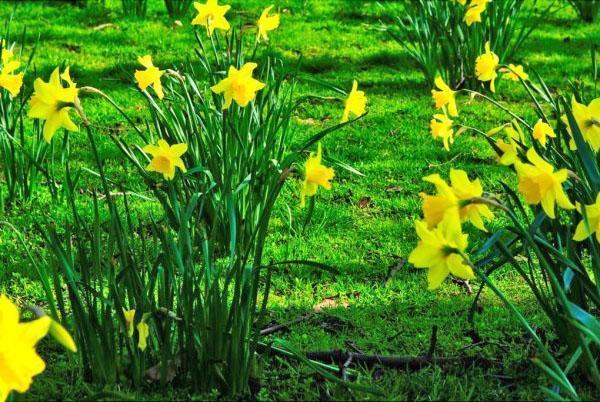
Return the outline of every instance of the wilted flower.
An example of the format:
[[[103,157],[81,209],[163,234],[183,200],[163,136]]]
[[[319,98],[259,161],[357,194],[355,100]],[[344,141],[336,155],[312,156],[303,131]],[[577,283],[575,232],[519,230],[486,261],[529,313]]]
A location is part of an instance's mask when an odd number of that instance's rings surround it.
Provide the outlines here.
[[[164,99],[164,94],[161,82],[161,78],[164,73],[165,72],[160,70],[155,66],[153,64],[152,59],[150,55],[137,58],[139,63],[147,69],[145,70],[136,70],[134,75],[140,89],[145,90],[151,85],[159,99]]]
[[[453,121],[444,114],[434,114],[434,115],[430,122],[430,128],[433,138],[440,138],[443,140],[444,148],[449,152],[449,146],[453,141],[454,130],[453,129]]]
[[[204,5],[198,2],[194,2],[194,7],[198,12],[197,16],[192,21],[192,25],[200,25],[206,27],[209,35],[212,36],[214,29],[218,29],[226,31],[230,30],[230,25],[225,16],[231,7],[228,5],[218,5],[218,0],[208,0]]]
[[[269,13],[274,6],[270,6],[263,10],[257,24],[257,41],[260,41],[260,39],[268,40],[268,32],[274,30],[278,28],[280,24],[280,18],[279,14],[268,15]]]
[[[322,165],[322,148],[319,142],[316,156],[312,151],[304,165],[304,180],[301,185],[301,190],[300,194],[301,202],[301,207],[305,207],[305,197],[309,197],[315,195],[319,186],[320,186],[327,190],[331,190],[331,181],[335,175],[333,168]]]
[[[485,53],[477,57],[476,61],[475,72],[478,79],[485,82],[490,80],[490,88],[492,92],[495,92],[495,80],[497,77],[497,70],[499,62],[499,57],[495,53],[490,50],[490,44],[488,40],[485,45]]]
[[[123,313],[125,320],[127,333],[129,337],[132,337],[134,333],[135,326],[134,325],[134,319],[136,311],[137,310],[133,309],[127,310],[123,309]]]
[[[57,67],[53,72],[48,83],[44,82],[41,78],[37,78],[34,82],[34,92],[30,100],[30,106],[29,117],[44,120],[43,134],[45,141],[49,143],[57,130],[62,127],[70,131],[78,131],[78,127],[70,119],[69,112],[77,101],[78,90],[75,83],[71,80],[68,67],[61,75]],[[61,78],[69,85],[66,88],[62,86]]]
[[[562,185],[567,179],[568,173],[565,168],[554,173],[554,167],[539,156],[533,147],[527,151],[527,158],[530,163],[523,163],[519,161],[515,163],[515,168],[519,178],[518,189],[523,195],[528,203],[534,205],[541,204],[543,209],[547,216],[554,220],[555,217],[555,204],[558,204],[561,208],[570,209],[574,208],[563,188]]]
[[[453,91],[444,81],[440,76],[435,79],[435,85],[440,91],[433,90],[431,91],[435,104],[435,108],[442,108],[446,106],[448,110],[448,114],[453,117],[459,116],[458,115],[457,107],[456,103],[455,96],[456,91]]]
[[[142,319],[143,320],[137,325],[138,335],[138,346],[140,350],[145,351],[145,350],[147,346],[147,339],[149,335],[149,327],[147,323]]]
[[[473,269],[466,263],[462,254],[468,246],[468,236],[462,233],[459,217],[457,213],[448,212],[436,228],[430,229],[424,221],[415,221],[416,232],[420,239],[416,247],[409,256],[409,262],[418,268],[428,268],[428,279],[429,289],[434,289],[439,287],[446,277],[450,274],[466,280],[474,278]]]
[[[170,147],[166,141],[162,139],[158,141],[158,145],[146,145],[143,149],[144,152],[150,154],[153,158],[145,170],[161,173],[165,179],[170,180],[174,178],[176,168],[179,168],[182,172],[186,173],[186,168],[181,157],[187,150],[188,145],[184,143],[171,145]]]
[[[29,389],[34,377],[44,371],[45,363],[36,352],[35,347],[37,342],[47,334],[51,324],[51,319],[47,316],[25,323],[19,323],[19,312],[16,306],[4,295],[0,295],[0,401],[5,401],[11,391],[23,393]]]
[[[253,78],[252,75],[257,66],[257,63],[246,63],[238,71],[235,67],[230,66],[227,78],[222,80],[210,89],[217,94],[223,93],[225,99],[222,108],[227,109],[231,106],[233,99],[241,107],[245,107],[256,98],[256,93],[265,87],[265,84]]]
[[[584,214],[580,204],[577,205],[577,209],[585,218],[577,225],[573,239],[576,241],[583,241],[595,233],[597,241],[600,243],[600,193],[599,193],[594,204],[585,206],[585,214]]]
[[[549,137],[555,138],[556,136],[552,127],[541,119],[540,118],[533,128],[532,135],[534,139],[538,140],[543,147],[546,147],[547,139]]]
[[[365,113],[367,100],[364,91],[358,91],[358,83],[354,79],[352,88],[350,93],[348,97],[345,102],[345,107],[343,115],[341,121],[343,123],[348,121],[351,114],[357,117],[362,115]]]

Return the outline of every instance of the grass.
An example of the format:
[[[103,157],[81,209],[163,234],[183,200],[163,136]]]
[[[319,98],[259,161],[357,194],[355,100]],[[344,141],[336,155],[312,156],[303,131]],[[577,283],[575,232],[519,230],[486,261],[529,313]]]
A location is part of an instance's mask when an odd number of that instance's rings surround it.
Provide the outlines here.
[[[281,9],[282,27],[272,35],[272,51],[299,66],[307,74],[349,89],[354,78],[369,97],[369,116],[326,139],[324,146],[327,155],[356,167],[364,177],[337,169],[333,191],[320,193],[311,224],[304,233],[301,229],[304,211],[300,209],[295,185],[290,184],[279,204],[272,225],[268,256],[276,260],[303,258],[324,262],[339,268],[339,276],[305,269],[283,268],[275,276],[269,310],[273,320],[283,323],[304,315],[328,297],[337,305],[315,314],[312,320],[293,325],[290,332],[281,336],[304,351],[357,348],[367,353],[419,355],[427,351],[432,326],[439,326],[437,353],[441,355],[478,354],[491,360],[491,365],[429,367],[416,372],[361,369],[361,381],[376,384],[391,399],[542,399],[539,385],[548,383],[528,360],[535,351],[519,325],[492,293],[484,290],[474,331],[466,319],[473,297],[451,281],[436,292],[427,291],[425,272],[404,266],[388,281],[388,270],[409,253],[416,241],[412,222],[420,215],[419,191],[429,190],[420,177],[436,172],[445,175],[451,167],[462,168],[479,176],[488,191],[498,190],[505,171],[497,167],[487,146],[475,138],[461,137],[449,153],[429,137],[428,123],[433,111],[429,91],[422,77],[401,47],[376,28],[389,17],[374,1],[330,0],[274,0]],[[146,20],[126,19],[121,15],[118,0],[107,0],[107,9],[75,7],[61,2],[0,2],[0,14],[5,20],[14,12],[11,30],[16,33],[26,27],[27,51],[40,39],[34,62],[38,75],[47,78],[56,65],[69,64],[76,83],[101,88],[139,119],[144,119],[143,100],[132,81],[138,55],[152,54],[156,65],[181,67],[194,56],[193,32],[189,24],[190,14],[179,28],[168,17],[161,0],[150,0]],[[538,71],[553,88],[567,88],[567,78],[590,77],[589,44],[600,42],[599,26],[581,23],[570,8],[564,8],[544,19],[514,60]],[[376,398],[319,380],[300,364],[268,357],[259,376],[262,385],[256,399]],[[101,392],[80,380],[72,361],[48,343],[41,350],[49,368],[34,383],[26,399],[77,399]],[[3,226],[0,237],[0,291],[29,302],[41,299],[41,289],[33,282],[26,253],[12,231]],[[59,227],[69,212],[51,204],[43,193],[36,200],[7,212],[0,220],[12,223],[24,234],[26,246],[37,256],[43,255],[42,243],[32,227],[35,220],[53,219]],[[507,270],[493,278],[542,333],[550,331],[531,294],[515,273]],[[301,111],[296,120],[298,140],[341,118],[342,102],[318,102]],[[108,138],[99,144],[110,177],[136,189],[137,184]],[[488,129],[506,121],[506,117],[483,102],[475,101],[461,109],[471,124]],[[144,391],[110,390],[135,399],[213,398],[217,395],[188,395],[186,390],[175,387],[166,390],[150,383]],[[121,118],[99,100],[83,99],[86,113],[101,130],[120,129]],[[517,84],[501,81],[497,97],[531,118],[534,113]],[[251,23],[268,2],[253,0],[230,1],[235,24]],[[91,168],[91,154],[83,134],[73,134],[73,159]],[[93,177],[85,177],[81,188],[99,187]],[[314,85],[302,84],[301,92],[315,92]],[[332,97],[332,92],[317,88],[318,93]],[[139,207],[151,210],[152,206],[140,200]],[[587,389],[583,396],[599,397]],[[95,28],[106,23],[113,24],[102,29]]]

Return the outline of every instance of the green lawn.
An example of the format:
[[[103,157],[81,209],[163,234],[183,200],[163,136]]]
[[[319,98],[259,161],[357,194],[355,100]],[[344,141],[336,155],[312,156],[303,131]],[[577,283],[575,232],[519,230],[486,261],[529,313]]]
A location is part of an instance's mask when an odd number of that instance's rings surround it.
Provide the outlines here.
[[[466,294],[463,287],[448,281],[439,291],[427,291],[425,272],[405,266],[390,279],[387,272],[413,249],[416,239],[412,223],[420,214],[419,192],[429,190],[420,177],[437,172],[445,176],[451,167],[460,167],[480,177],[487,191],[497,190],[505,171],[495,166],[493,155],[481,140],[467,136],[459,138],[449,153],[429,135],[428,126],[433,110],[429,88],[402,47],[376,28],[390,17],[373,1],[347,0],[272,0],[282,11],[281,28],[272,34],[272,51],[292,63],[300,58],[302,71],[349,90],[355,78],[369,98],[369,115],[327,138],[323,144],[327,154],[362,171],[364,177],[338,169],[332,192],[320,191],[312,222],[304,234],[299,231],[305,211],[300,209],[297,188],[290,183],[279,203],[272,225],[267,257],[275,259],[312,259],[338,267],[339,276],[300,268],[277,272],[268,309],[274,321],[285,323],[312,311],[314,306],[333,296],[337,306],[315,314],[312,319],[292,326],[290,333],[277,334],[306,351],[358,348],[366,353],[416,355],[426,353],[433,325],[439,326],[437,354],[445,356],[471,355],[486,358],[485,364],[432,366],[418,371],[361,370],[362,381],[378,385],[390,399],[542,399],[540,387],[548,382],[527,359],[536,351],[522,329],[491,291],[484,291],[474,333],[466,318],[474,296]],[[79,8],[61,2],[0,2],[0,13],[5,21],[14,11],[11,32],[26,30],[27,52],[40,37],[34,61],[38,76],[47,78],[54,67],[65,63],[79,86],[94,86],[107,92],[130,113],[144,119],[144,100],[132,81],[138,55],[152,54],[156,66],[179,68],[194,57],[194,40],[189,15],[178,28],[169,20],[161,0],[149,0],[149,11],[146,20],[125,19],[120,12],[120,1],[108,0],[108,10]],[[539,72],[553,88],[568,88],[568,78],[590,77],[589,44],[600,42],[600,26],[581,23],[567,6],[544,19],[513,60]],[[345,388],[322,382],[301,364],[269,358],[262,373],[259,399],[284,399],[352,398]],[[49,366],[37,379],[25,399],[83,398],[100,391],[81,381],[73,363],[54,345],[43,343],[42,354]],[[11,231],[3,228],[0,234],[0,291],[23,301],[36,302],[42,298],[39,286],[33,281],[27,255]],[[34,201],[5,213],[0,219],[14,224],[25,234],[27,246],[35,255],[43,255],[42,242],[33,229],[34,220],[53,219],[60,225],[69,212],[51,203],[43,193]],[[316,102],[296,116],[297,141],[339,120],[343,107],[342,102]],[[526,285],[508,269],[494,278],[499,286],[543,333],[547,325]],[[111,179],[136,187],[130,168],[107,138],[99,144]],[[507,117],[477,99],[462,108],[462,114],[473,125],[487,129],[507,121]],[[120,127],[121,117],[98,99],[83,99],[85,112],[102,131]],[[496,97],[533,119],[533,110],[521,88],[511,82],[503,81]],[[231,0],[234,24],[251,23],[269,1]],[[114,390],[135,398],[188,397],[186,389],[168,390],[150,384],[142,393],[125,389]],[[71,134],[73,159],[92,168],[91,156],[84,134]],[[299,91],[335,96],[332,92],[303,83]],[[86,177],[81,186],[99,186],[93,177]],[[376,398],[370,394],[354,393],[355,398]],[[113,24],[102,29],[94,28],[105,23]]]

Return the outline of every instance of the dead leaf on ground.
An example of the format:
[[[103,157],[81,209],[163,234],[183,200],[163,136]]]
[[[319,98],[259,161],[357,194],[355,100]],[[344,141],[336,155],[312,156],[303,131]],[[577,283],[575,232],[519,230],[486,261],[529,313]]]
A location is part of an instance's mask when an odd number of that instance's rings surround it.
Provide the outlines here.
[[[174,360],[170,360],[167,362],[166,375],[165,382],[170,383],[175,377],[177,371],[181,365],[181,361],[180,357],[176,357]],[[148,381],[152,383],[157,382],[161,380],[162,372],[162,367],[161,363],[151,367],[145,371],[145,375]]]
[[[386,192],[394,193],[401,192],[404,190],[403,187],[399,186],[390,186],[386,188]]]
[[[313,118],[308,118],[304,119],[300,118],[297,118],[298,122],[301,124],[312,126],[314,126],[318,124]]]
[[[364,209],[370,207],[372,203],[372,199],[370,197],[366,196],[360,199],[357,204],[359,208]]]
[[[93,28],[94,31],[98,31],[103,30],[110,27],[112,27],[115,25],[112,23],[105,23],[94,27]]]

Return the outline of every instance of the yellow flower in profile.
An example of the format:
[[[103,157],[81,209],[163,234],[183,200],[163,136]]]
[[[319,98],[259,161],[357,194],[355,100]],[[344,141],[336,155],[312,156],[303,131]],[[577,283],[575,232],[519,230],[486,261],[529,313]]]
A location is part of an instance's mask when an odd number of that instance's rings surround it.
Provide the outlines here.
[[[145,350],[147,346],[147,339],[149,335],[149,328],[148,324],[144,321],[143,320],[137,325],[138,335],[138,346],[140,350],[145,351]]]
[[[497,158],[498,163],[507,166],[513,165],[515,163],[519,160],[519,152],[520,147],[515,141],[511,140],[506,141],[500,139],[495,142],[496,147],[501,151],[501,155]]]
[[[519,79],[526,80],[530,77],[529,76],[524,70],[523,66],[519,65],[509,64],[508,68],[501,69],[503,70],[501,71],[505,73],[502,78],[509,79],[513,81],[519,81]]]
[[[268,40],[268,32],[274,30],[278,28],[280,24],[280,18],[279,14],[268,15],[269,13],[274,6],[270,6],[263,10],[260,17],[257,22],[257,39],[258,43],[262,37],[263,40]]]
[[[194,7],[198,13],[196,17],[192,21],[192,25],[200,25],[206,27],[209,36],[212,36],[214,30],[218,29],[226,31],[230,30],[230,25],[225,16],[231,7],[228,5],[218,5],[218,0],[208,0],[204,5],[198,2],[194,2]]]
[[[454,210],[458,212],[461,221],[466,221],[470,222],[478,229],[486,232],[484,219],[492,219],[494,215],[487,205],[468,202],[476,198],[482,197],[483,193],[483,189],[479,179],[470,181],[466,172],[462,170],[451,169],[449,174],[451,186],[446,183],[438,174],[435,174],[424,177],[423,180],[432,183],[436,188],[437,194],[433,196],[432,195],[420,194],[423,199],[423,206],[424,218],[430,229],[440,223],[449,210]]]
[[[146,90],[148,86],[152,86],[153,89],[159,99],[164,99],[164,94],[161,82],[161,78],[164,73],[165,72],[160,70],[155,66],[153,64],[150,54],[142,57],[138,57],[138,62],[147,69],[145,70],[136,70],[134,76],[136,81],[138,85],[141,90]]]
[[[9,48],[7,44],[5,39],[2,39],[0,43],[1,43],[2,53],[1,58],[2,64],[6,64],[7,63],[14,58],[14,53],[13,49]]]
[[[527,203],[533,205],[537,205],[541,203],[543,209],[547,216],[554,220],[555,217],[555,204],[564,209],[571,209],[575,208],[569,199],[562,186],[567,179],[568,173],[566,169],[562,169],[554,173],[554,167],[539,156],[533,147],[527,151],[527,158],[530,163],[523,163],[519,161],[515,163],[515,168],[519,178],[518,189],[523,195]]]
[[[585,217],[577,226],[572,240],[579,241],[583,241],[595,233],[597,241],[600,243],[600,193],[599,193],[594,204],[585,206],[585,214],[582,212],[581,205],[577,204],[577,210]]]
[[[585,141],[590,145],[594,152],[598,152],[600,149],[600,98],[597,98],[591,101],[589,105],[580,104],[573,96],[571,104],[573,116]],[[562,119],[567,125],[569,127],[566,116]],[[573,139],[572,144],[572,149],[576,149],[575,143]]]
[[[468,26],[472,26],[471,25],[476,22],[481,22],[481,14],[486,10],[486,5],[490,0],[471,0],[471,1],[464,16],[464,20]]]
[[[316,156],[312,151],[304,165],[304,180],[301,185],[300,197],[301,199],[301,207],[305,207],[305,198],[310,197],[315,195],[319,186],[320,186],[329,191],[332,188],[331,181],[334,177],[335,173],[333,168],[324,166],[322,163],[322,148],[320,142],[318,145]]]
[[[13,60],[11,61],[3,62],[2,70],[0,72],[0,87],[5,88],[14,98],[18,95],[22,86],[23,80],[23,73],[19,73],[15,74],[14,73],[20,66],[20,62]]]
[[[468,236],[462,233],[459,217],[457,213],[450,210],[436,228],[429,229],[424,221],[415,221],[416,230],[419,240],[417,247],[410,253],[408,261],[418,268],[428,268],[428,285],[429,290],[438,288],[449,274],[467,280],[475,277],[472,268],[466,263],[462,254],[468,246]]]
[[[345,107],[341,121],[343,123],[348,122],[350,114],[357,117],[361,116],[365,113],[366,109],[367,98],[364,91],[358,90],[358,83],[354,79],[352,88],[350,93],[348,97],[345,102]]]
[[[490,81],[490,88],[492,92],[495,92],[495,80],[497,77],[497,70],[499,62],[499,57],[495,53],[490,50],[490,44],[488,40],[485,45],[485,53],[477,57],[476,62],[475,71],[477,78],[481,81],[485,82]]]
[[[146,145],[143,149],[144,152],[149,154],[153,157],[146,170],[163,174],[164,178],[171,181],[174,177],[176,168],[178,168],[184,173],[187,171],[185,166],[181,157],[187,151],[188,145],[183,143],[170,146],[166,141],[162,139],[158,141],[158,145]]]
[[[136,311],[137,310],[133,309],[127,310],[123,309],[123,313],[125,320],[127,333],[129,337],[133,337],[135,327],[134,326],[134,319]]]
[[[50,143],[56,131],[60,128],[64,128],[70,131],[78,131],[78,127],[73,122],[70,118],[69,113],[77,100],[78,90],[75,83],[71,80],[68,67],[61,75],[57,67],[53,72],[48,83],[44,82],[41,78],[37,78],[34,82],[34,92],[30,100],[30,106],[29,117],[45,121],[43,129],[43,135],[46,142]],[[68,87],[62,87],[61,78],[68,83]]]
[[[457,106],[456,104],[455,95],[456,91],[453,91],[444,81],[440,76],[435,79],[435,85],[440,91],[433,90],[431,91],[435,104],[435,108],[443,108],[447,106],[448,110],[448,114],[452,117],[458,116]]]
[[[252,77],[254,71],[257,67],[257,63],[245,63],[238,71],[234,66],[230,66],[227,78],[222,80],[210,89],[217,94],[223,93],[225,101],[222,108],[227,109],[231,106],[233,99],[241,107],[246,107],[249,103],[255,99],[257,92],[263,89],[266,85]]]
[[[453,143],[454,139],[453,138],[454,133],[453,126],[453,121],[444,114],[434,114],[434,115],[430,122],[430,128],[433,138],[440,138],[443,140],[444,148],[449,152],[449,145]]]
[[[70,334],[60,323],[56,321],[51,319],[51,323],[49,329],[49,335],[53,338],[64,347],[68,350],[72,352],[77,352],[77,347],[74,340]]]
[[[28,390],[35,376],[43,372],[45,368],[45,364],[35,350],[36,343],[47,334],[51,324],[51,319],[47,316],[25,323],[19,323],[19,312],[16,306],[4,295],[0,295],[0,401],[5,401],[13,390],[22,394]]]
[[[545,149],[547,142],[547,137],[555,138],[556,136],[552,127],[541,119],[539,119],[537,123],[533,126],[532,137],[538,141]]]

